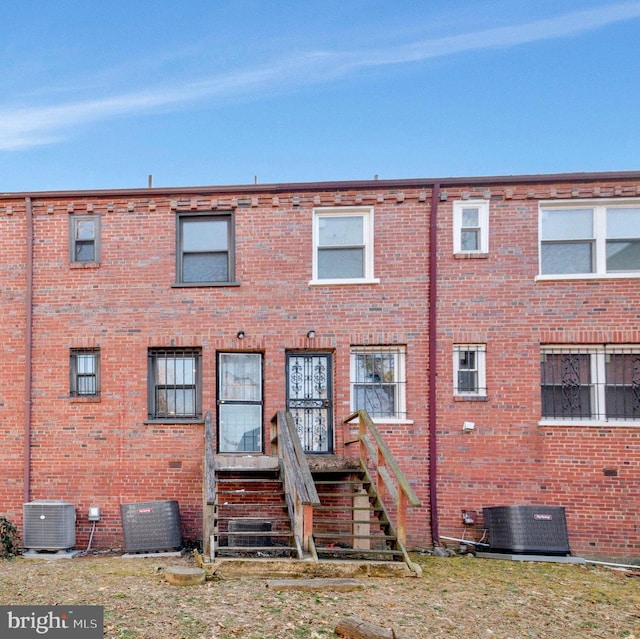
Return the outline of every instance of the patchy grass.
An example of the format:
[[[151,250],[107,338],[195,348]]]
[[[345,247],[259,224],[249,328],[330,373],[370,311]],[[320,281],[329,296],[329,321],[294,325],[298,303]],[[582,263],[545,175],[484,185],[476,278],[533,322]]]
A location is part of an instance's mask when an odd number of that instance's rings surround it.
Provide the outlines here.
[[[201,586],[175,587],[164,581],[163,569],[170,565],[191,565],[191,558],[125,559],[118,557],[85,557],[54,561],[17,558],[0,562],[0,605],[92,604],[105,606],[105,637],[113,639],[155,639],[162,636],[180,639],[327,639],[335,637],[334,628],[341,617],[353,615],[418,639],[454,639],[471,638],[504,639],[564,639],[601,638],[640,639],[640,578],[638,574],[576,564],[528,563],[458,557],[450,558],[415,557],[425,570],[422,579],[367,579],[365,590],[346,592],[275,591],[266,587],[266,580],[254,578],[210,581]]]

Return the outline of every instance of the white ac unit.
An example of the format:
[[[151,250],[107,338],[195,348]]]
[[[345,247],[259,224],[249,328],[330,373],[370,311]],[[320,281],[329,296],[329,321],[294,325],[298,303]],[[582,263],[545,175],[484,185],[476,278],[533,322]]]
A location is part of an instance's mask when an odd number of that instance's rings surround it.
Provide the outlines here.
[[[75,545],[76,537],[75,529],[76,517],[74,505],[64,501],[50,500],[38,500],[23,504],[23,544],[26,549],[37,550],[54,551],[70,549]]]

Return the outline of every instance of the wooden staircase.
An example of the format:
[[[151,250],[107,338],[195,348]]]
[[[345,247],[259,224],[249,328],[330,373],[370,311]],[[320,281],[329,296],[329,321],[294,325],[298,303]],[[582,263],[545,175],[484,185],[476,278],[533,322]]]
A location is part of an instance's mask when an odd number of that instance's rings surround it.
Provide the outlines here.
[[[213,512],[213,531],[214,557],[247,557],[251,556],[272,557],[301,557],[301,550],[296,547],[279,468],[268,469],[258,468],[237,469],[221,467],[216,470],[216,494]]]
[[[351,459],[304,455],[290,414],[281,410],[274,418],[273,456],[249,455],[238,458],[214,454],[213,431],[210,414],[205,415],[205,453],[203,529],[204,552],[212,564],[220,560],[283,559],[305,560],[304,565],[318,565],[325,560],[341,561],[400,564],[415,575],[421,571],[410,559],[404,544],[407,506],[421,505],[367,413],[362,410],[348,417],[346,423],[358,418],[358,437],[348,443],[358,443],[358,457]]]
[[[315,545],[315,551],[319,559],[330,559],[392,561],[405,561],[406,552],[396,533],[389,516],[367,472],[361,468],[328,468],[311,470],[321,504],[314,507],[313,528],[313,538]]]

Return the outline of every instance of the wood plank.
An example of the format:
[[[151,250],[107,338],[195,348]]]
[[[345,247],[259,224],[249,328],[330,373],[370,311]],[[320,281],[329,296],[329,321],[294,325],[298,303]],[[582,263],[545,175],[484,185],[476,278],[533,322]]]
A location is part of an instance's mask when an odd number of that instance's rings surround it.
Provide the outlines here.
[[[316,578],[312,579],[297,579],[267,580],[267,586],[275,590],[292,590],[315,591],[323,591],[327,590],[344,592],[346,591],[361,590],[365,588],[364,583],[358,580],[347,578]]]

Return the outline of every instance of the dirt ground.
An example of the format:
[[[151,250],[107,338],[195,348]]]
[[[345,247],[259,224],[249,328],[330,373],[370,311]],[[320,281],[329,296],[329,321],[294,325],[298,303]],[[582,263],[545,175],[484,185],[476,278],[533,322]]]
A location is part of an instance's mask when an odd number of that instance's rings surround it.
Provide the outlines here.
[[[280,591],[268,587],[266,578],[214,579],[203,585],[182,587],[171,585],[164,580],[164,568],[173,565],[194,565],[192,556],[126,559],[119,556],[91,556],[60,560],[27,559],[20,557],[0,562],[0,605],[104,605],[105,637],[125,639],[233,639],[322,639],[336,637],[334,630],[340,618],[352,615],[415,639],[445,638],[520,639],[640,638],[640,571],[622,571],[587,565],[478,559],[471,556],[442,558],[415,555],[424,572],[422,578],[365,578],[363,590],[347,592]]]

